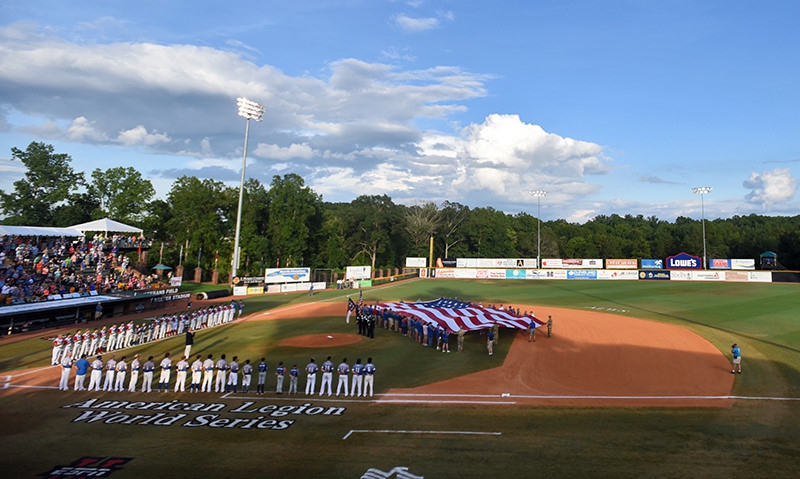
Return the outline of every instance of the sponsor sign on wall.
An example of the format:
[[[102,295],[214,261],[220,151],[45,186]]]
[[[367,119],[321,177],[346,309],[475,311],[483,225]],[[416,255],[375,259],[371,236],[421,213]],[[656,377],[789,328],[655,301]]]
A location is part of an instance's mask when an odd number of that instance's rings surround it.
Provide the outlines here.
[[[463,268],[461,269],[452,269],[455,273],[455,278],[464,279],[475,279],[477,276],[477,270],[473,268]]]
[[[665,267],[667,269],[702,269],[702,259],[684,252],[679,253],[679,254],[667,257]]]
[[[738,270],[755,270],[755,259],[731,259],[731,269]]]
[[[427,267],[427,258],[421,257],[406,257],[405,267],[410,268],[423,268]]]
[[[748,282],[772,282],[772,275],[770,272],[756,271],[748,272]]]
[[[551,269],[603,269],[603,259],[589,259],[571,258],[567,259],[551,258],[542,259],[542,268]]]
[[[606,259],[606,269],[638,269],[638,263],[637,259]]]
[[[713,258],[709,260],[708,269],[731,269],[732,263],[730,259],[717,259]]]
[[[692,271],[692,279],[699,281],[725,281],[726,277],[726,271]]]
[[[542,268],[549,269],[561,269],[564,267],[563,264],[562,259],[558,258],[546,258],[542,260]]]
[[[598,270],[598,279],[605,280],[638,280],[639,276],[638,271],[634,270]]]
[[[499,268],[503,269],[510,268],[536,268],[536,259],[524,258],[458,258],[456,261],[456,267],[461,268]]]
[[[299,282],[306,282],[310,280],[310,268],[268,268],[266,270],[264,279],[265,283],[276,283]]]
[[[567,279],[567,272],[564,270],[554,270],[528,270],[526,273],[526,277],[529,279]]]
[[[439,268],[435,269],[435,277],[438,278],[456,278],[456,273],[455,275],[456,270],[455,269],[445,268]]]
[[[664,261],[661,259],[641,259],[641,269],[664,269]]]
[[[526,274],[524,269],[507,269],[506,272],[506,279],[526,279]]]
[[[346,269],[345,279],[352,280],[371,279],[371,266],[347,266]]]
[[[639,270],[639,280],[670,280],[670,271],[659,271],[643,270]]]
[[[567,270],[567,279],[597,279],[597,270],[575,270],[569,269],[571,270]]]

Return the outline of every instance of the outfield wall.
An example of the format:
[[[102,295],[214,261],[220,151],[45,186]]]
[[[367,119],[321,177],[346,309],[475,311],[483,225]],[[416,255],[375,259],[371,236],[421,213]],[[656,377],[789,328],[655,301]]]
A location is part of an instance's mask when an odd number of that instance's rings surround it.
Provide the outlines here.
[[[800,275],[791,275],[767,271],[736,271],[714,270],[658,270],[650,269],[628,270],[588,269],[516,269],[448,268],[435,268],[427,271],[427,276],[434,278],[461,279],[510,279],[525,280],[548,279],[575,280],[672,281],[752,282],[765,283],[774,282],[773,275],[782,274],[788,278],[796,278],[800,282]]]

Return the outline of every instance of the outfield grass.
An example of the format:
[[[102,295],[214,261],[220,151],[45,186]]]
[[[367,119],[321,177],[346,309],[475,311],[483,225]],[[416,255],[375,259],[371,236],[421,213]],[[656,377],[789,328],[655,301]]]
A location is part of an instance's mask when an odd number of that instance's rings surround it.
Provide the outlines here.
[[[86,455],[133,457],[132,461],[110,477],[359,477],[370,468],[408,467],[411,473],[427,477],[796,477],[800,466],[800,401],[738,400],[729,408],[610,408],[379,404],[367,402],[327,403],[347,407],[340,417],[301,417],[285,431],[168,427],[72,422],[79,410],[60,407],[75,401],[97,398],[138,401],[168,400],[224,402],[234,408],[246,399],[197,396],[58,392],[44,389],[0,398],[1,449],[0,466],[8,477],[32,477]],[[544,305],[580,309],[591,308],[677,324],[694,330],[727,354],[732,341],[743,346],[745,374],[736,378],[734,395],[800,398],[800,308],[797,285],[572,281],[470,281],[430,280],[403,282],[363,292],[365,301],[455,296],[484,302]],[[282,339],[303,334],[353,331],[354,325],[344,325],[344,305],[341,316],[292,320],[246,322],[200,332],[193,352],[235,355],[256,361],[266,355],[272,370],[276,360],[304,365],[310,355],[354,358],[374,355],[379,368],[375,391],[396,387],[409,387],[501,364],[510,342],[501,340],[499,352],[488,359],[481,339],[469,335],[465,353],[446,355],[420,348],[399,335],[378,331],[375,340],[337,348],[299,349],[276,346]],[[50,343],[34,339],[0,346],[0,364],[4,370],[47,364]],[[343,291],[325,291],[314,295],[275,295],[246,299],[247,313],[310,300],[345,300]],[[355,433],[343,440],[350,430],[472,431],[501,433],[481,436],[417,434]],[[160,357],[166,349],[178,354],[183,348],[181,337],[140,348],[142,354]],[[263,397],[262,404],[319,404],[318,399]]]

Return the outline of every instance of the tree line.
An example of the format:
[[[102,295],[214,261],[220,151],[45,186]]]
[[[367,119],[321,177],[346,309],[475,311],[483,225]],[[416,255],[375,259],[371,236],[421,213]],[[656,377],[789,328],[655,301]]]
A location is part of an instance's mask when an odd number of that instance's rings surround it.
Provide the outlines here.
[[[327,203],[295,174],[273,177],[269,187],[252,178],[245,181],[242,214],[240,275],[259,275],[268,267],[302,266],[340,271],[347,265],[369,265],[375,268],[403,267],[406,257],[429,257],[429,239],[434,237],[434,258],[537,258],[537,218],[525,212],[509,214],[488,206],[471,208],[456,202],[423,202],[409,206],[394,203],[388,195],[362,195],[348,203]],[[133,168],[95,169],[89,179],[72,169],[70,155],[54,152],[54,146],[34,141],[24,150],[12,148],[12,159],[20,161],[27,169],[24,177],[13,184],[13,192],[0,191],[0,208],[6,225],[67,226],[106,217],[140,227],[160,250],[165,264],[218,269],[224,275],[230,272],[239,190],[214,179],[185,176],[176,179],[165,199],[156,198],[152,184]],[[541,222],[541,258],[663,258],[683,251],[702,257],[703,242],[701,221],[679,216],[673,223],[649,215],[599,215],[584,224],[570,223],[562,219]],[[777,252],[779,264],[789,269],[800,269],[800,217],[774,217],[751,214],[724,219],[706,220],[706,241],[708,258],[757,258],[765,251]],[[159,258],[151,252],[149,260],[153,265]]]

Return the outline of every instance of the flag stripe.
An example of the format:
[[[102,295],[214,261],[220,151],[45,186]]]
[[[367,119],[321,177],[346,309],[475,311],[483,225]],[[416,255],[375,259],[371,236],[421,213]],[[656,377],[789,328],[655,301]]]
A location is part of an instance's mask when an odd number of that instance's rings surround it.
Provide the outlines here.
[[[428,323],[442,326],[453,332],[463,329],[467,331],[492,327],[496,322],[500,327],[516,329],[528,329],[532,319],[535,327],[539,327],[546,323],[531,315],[519,316],[509,311],[475,306],[471,303],[443,298],[432,301],[411,303],[399,302],[387,302],[380,304],[380,307],[393,310],[397,313],[416,317]]]

